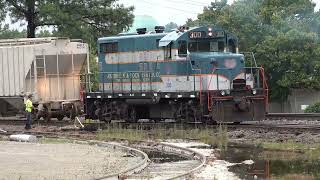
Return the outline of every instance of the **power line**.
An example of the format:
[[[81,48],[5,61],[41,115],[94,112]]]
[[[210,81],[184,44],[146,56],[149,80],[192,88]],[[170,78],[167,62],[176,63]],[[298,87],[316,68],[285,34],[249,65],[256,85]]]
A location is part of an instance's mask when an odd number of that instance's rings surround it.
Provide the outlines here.
[[[206,4],[192,1],[191,2],[182,0],[183,1],[179,0],[171,0],[170,3],[174,2],[177,3],[181,4],[185,4],[189,5],[202,7],[209,6],[211,3]]]
[[[194,12],[186,10],[173,7],[161,4],[156,3],[154,2],[150,2],[145,0],[141,0],[144,2],[152,5],[159,5],[166,8],[171,9],[172,9],[183,12],[188,13],[194,14],[198,14],[200,12]]]

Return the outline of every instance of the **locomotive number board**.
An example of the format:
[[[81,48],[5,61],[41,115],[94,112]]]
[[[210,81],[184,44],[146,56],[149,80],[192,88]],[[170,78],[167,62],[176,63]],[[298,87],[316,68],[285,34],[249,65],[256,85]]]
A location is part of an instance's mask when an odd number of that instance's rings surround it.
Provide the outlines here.
[[[189,32],[189,38],[192,39],[205,38],[206,37],[206,33],[203,31],[192,31],[194,32]]]
[[[208,38],[217,38],[224,37],[224,31],[209,32],[208,34],[204,31],[192,31],[194,32],[189,32],[189,38],[192,39]]]

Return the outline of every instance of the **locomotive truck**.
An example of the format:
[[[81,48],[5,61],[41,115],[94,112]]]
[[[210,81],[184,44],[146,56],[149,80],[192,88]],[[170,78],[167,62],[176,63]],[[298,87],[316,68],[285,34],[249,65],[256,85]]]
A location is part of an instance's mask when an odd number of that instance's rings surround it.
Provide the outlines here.
[[[87,90],[84,97],[85,111],[88,118],[109,121],[117,119],[125,120],[129,122],[135,122],[140,119],[147,119],[158,120],[173,119],[178,122],[200,122],[205,123],[228,122],[239,123],[243,121],[258,120],[264,119],[268,100],[268,89],[264,74],[264,69],[257,66],[255,61],[249,62],[244,54],[239,53],[237,37],[225,30],[215,27],[199,27],[191,28],[183,27],[165,34],[163,26],[156,26],[154,32],[146,32],[146,28],[137,29],[137,33],[129,34],[121,34],[109,37],[98,38],[98,59],[99,65],[98,82],[99,87],[95,90],[91,89],[92,82],[88,81],[93,74],[85,75]]]

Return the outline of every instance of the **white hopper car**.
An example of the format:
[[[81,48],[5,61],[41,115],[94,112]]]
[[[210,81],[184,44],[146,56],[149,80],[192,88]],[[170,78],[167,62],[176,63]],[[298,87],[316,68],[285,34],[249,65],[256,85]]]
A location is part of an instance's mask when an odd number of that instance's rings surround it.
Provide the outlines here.
[[[84,43],[80,40],[73,40],[66,38],[57,38],[52,37],[48,38],[14,39],[0,40],[0,116],[7,116],[11,112],[23,111],[25,96],[31,93],[33,96],[33,101],[36,107],[34,114],[39,118],[50,119],[52,116],[60,120],[67,116],[72,118],[78,113],[81,106],[80,98],[81,94],[80,81],[80,72],[85,68],[89,58],[89,51],[88,44]]]

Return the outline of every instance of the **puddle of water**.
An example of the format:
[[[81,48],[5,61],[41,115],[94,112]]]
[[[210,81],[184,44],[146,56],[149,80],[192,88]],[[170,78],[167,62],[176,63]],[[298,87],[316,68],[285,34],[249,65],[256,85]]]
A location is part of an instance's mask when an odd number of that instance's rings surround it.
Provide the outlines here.
[[[221,152],[221,157],[219,158],[232,163],[240,163],[244,161],[250,159],[254,161],[254,164],[250,165],[239,164],[229,167],[229,170],[235,173],[242,179],[283,179],[287,180],[296,179],[303,180],[320,179],[320,159],[310,160],[306,158],[307,156],[302,153],[293,152],[277,151],[267,151],[257,147],[249,146],[246,147],[242,146],[240,147],[232,146]]]
[[[188,160],[188,158],[173,154],[170,154],[157,151],[144,150],[144,151],[148,156],[151,161],[158,164],[170,162],[176,162],[181,161]]]

